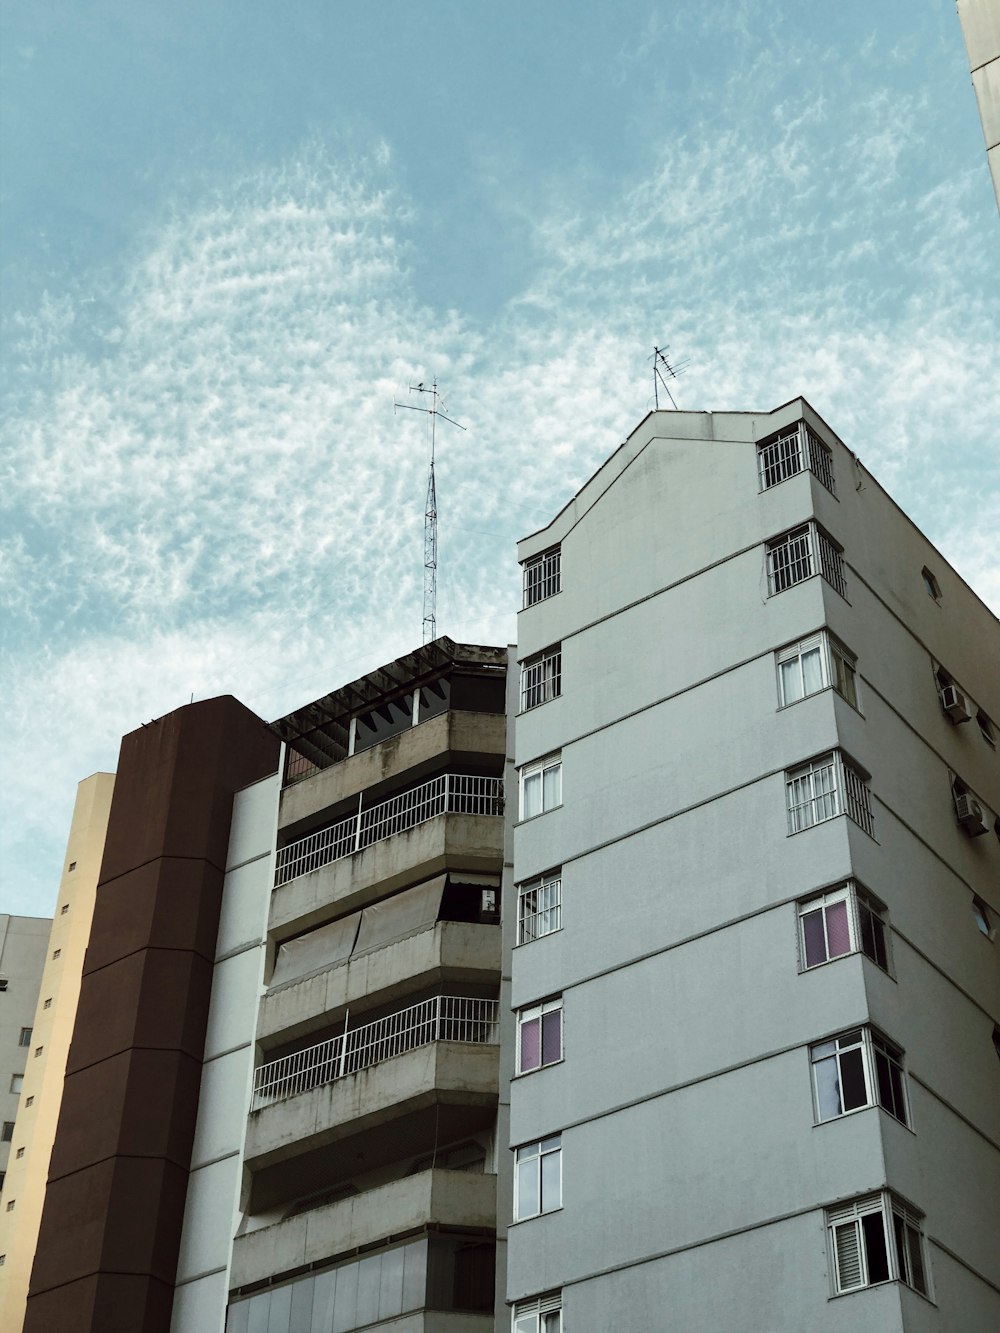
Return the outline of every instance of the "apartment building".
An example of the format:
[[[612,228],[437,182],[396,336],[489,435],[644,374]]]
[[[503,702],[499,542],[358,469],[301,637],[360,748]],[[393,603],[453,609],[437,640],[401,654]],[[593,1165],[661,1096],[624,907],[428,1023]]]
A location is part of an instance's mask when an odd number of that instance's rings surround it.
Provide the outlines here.
[[[517,1035],[509,1116],[516,1177],[506,1285],[515,1333],[585,1330],[952,1330],[985,1333],[1000,1326],[1000,970],[996,929],[1000,913],[1000,634],[996,620],[803,398],[768,413],[652,412],[548,526],[519,543],[525,589],[518,634],[520,692],[514,744],[520,789],[513,837],[516,933],[510,974]]]
[[[26,1072],[36,1053],[37,1041],[33,1029],[36,1005],[52,919],[0,914],[0,1127],[0,1225],[10,1209],[11,1193],[6,1178],[13,1162],[18,1161],[19,1143],[14,1148],[15,1126],[20,1134],[18,1119],[23,1109],[23,1088]],[[5,1277],[6,1252],[1,1246],[0,1285]]]

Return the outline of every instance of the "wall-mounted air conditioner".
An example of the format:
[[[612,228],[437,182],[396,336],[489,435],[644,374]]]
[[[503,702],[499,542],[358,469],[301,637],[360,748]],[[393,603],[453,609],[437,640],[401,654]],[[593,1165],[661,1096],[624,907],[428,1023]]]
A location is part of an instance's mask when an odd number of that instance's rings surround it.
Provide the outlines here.
[[[943,709],[953,722],[957,724],[970,720],[971,714],[968,699],[953,685],[947,685],[942,688],[940,697]]]
[[[959,822],[970,836],[977,836],[988,832],[988,825],[986,815],[981,805],[969,793],[957,794],[955,798],[957,818]]]

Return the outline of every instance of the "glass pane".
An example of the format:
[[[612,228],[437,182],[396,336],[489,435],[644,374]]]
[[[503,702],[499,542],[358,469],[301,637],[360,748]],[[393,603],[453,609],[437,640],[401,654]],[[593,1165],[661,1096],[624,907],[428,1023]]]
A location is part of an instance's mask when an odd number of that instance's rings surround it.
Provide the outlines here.
[[[523,818],[529,818],[541,812],[541,772],[536,772],[524,778],[523,787]]]
[[[538,1333],[538,1321],[536,1312],[521,1316],[516,1316],[514,1324],[514,1333]]]
[[[291,1333],[291,1286],[276,1287],[272,1292],[267,1328],[267,1333]]]
[[[840,1054],[839,1058],[841,1083],[841,1093],[845,1111],[859,1108],[868,1105],[868,1097],[865,1080],[863,1054],[859,1049]]]
[[[266,1292],[251,1298],[249,1302],[249,1315],[247,1327],[248,1333],[268,1333],[268,1321],[271,1293]]]
[[[539,1181],[538,1158],[518,1163],[516,1170],[517,1199],[516,1220],[536,1215],[540,1210]]]
[[[378,1319],[383,1320],[402,1313],[403,1303],[404,1248],[396,1248],[385,1252],[382,1256],[378,1309]]]
[[[864,1239],[869,1284],[888,1280],[890,1276],[888,1257],[886,1246],[882,1211],[866,1215],[861,1219]]]
[[[525,1072],[538,1068],[541,1062],[541,1019],[533,1019],[520,1024],[520,1071]]]
[[[927,1285],[923,1262],[922,1249],[920,1234],[916,1228],[908,1224],[905,1229],[906,1237],[907,1253],[909,1261],[909,1279],[912,1286],[923,1294],[927,1295]]]
[[[550,810],[561,803],[561,765],[555,765],[544,770],[544,789],[543,806],[545,810]]]
[[[805,913],[802,917],[802,925],[805,953],[805,961],[807,968],[827,961],[826,940],[823,923],[823,908]]]
[[[297,1280],[291,1287],[290,1329],[292,1333],[312,1333],[313,1300],[315,1288],[315,1280],[311,1275]]]
[[[843,1113],[843,1108],[840,1093],[840,1086],[836,1058],[831,1057],[817,1062],[814,1066],[814,1078],[816,1090],[818,1115],[821,1120],[831,1119]]]
[[[314,1283],[312,1320],[310,1333],[329,1333],[333,1326],[337,1278],[337,1270],[330,1270],[316,1276]]]
[[[852,951],[847,901],[841,901],[829,905],[826,909],[826,923],[830,958],[839,957]]]
[[[553,1311],[546,1314],[542,1317],[542,1327],[543,1333],[561,1333],[562,1328],[561,1315],[561,1311]]]
[[[228,1308],[225,1328],[227,1333],[247,1333],[250,1302],[245,1300],[232,1305]]]
[[[350,1333],[356,1326],[358,1266],[355,1262],[341,1266],[337,1271],[336,1299],[334,1309],[334,1317],[328,1333]]]
[[[561,1207],[561,1152],[552,1152],[543,1156],[541,1160],[542,1172],[542,1211],[549,1211]]]
[[[807,695],[819,691],[824,687],[821,652],[820,646],[816,645],[815,647],[803,652],[801,657],[803,686],[803,692]]]
[[[782,703],[787,705],[803,697],[803,691],[798,657],[779,664],[781,699]]]
[[[862,1274],[857,1223],[852,1222],[835,1228],[835,1245],[837,1258],[838,1290],[846,1290],[862,1285]]]
[[[544,1015],[542,1021],[542,1039],[541,1062],[546,1065],[561,1059],[561,1030],[562,1010],[558,1009],[549,1012]]]
[[[421,1308],[425,1304],[426,1292],[427,1240],[423,1239],[403,1247],[404,1259],[404,1270],[402,1292],[402,1309],[404,1313]]]

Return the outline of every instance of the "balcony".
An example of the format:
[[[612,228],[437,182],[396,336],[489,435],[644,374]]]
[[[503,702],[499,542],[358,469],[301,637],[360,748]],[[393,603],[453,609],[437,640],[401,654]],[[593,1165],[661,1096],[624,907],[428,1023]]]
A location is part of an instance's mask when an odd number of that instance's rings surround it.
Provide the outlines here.
[[[328,827],[299,839],[278,850],[276,863],[275,888],[401,832],[411,829],[439,815],[452,813],[485,816],[501,816],[503,812],[503,784],[500,778],[453,774],[443,774],[366,809],[360,807],[356,813]]]
[[[496,1227],[496,1176],[435,1169],[399,1179],[344,1200],[330,1203],[235,1239],[230,1283],[233,1288],[248,1286],[278,1274],[310,1266],[339,1255],[367,1248],[390,1236],[404,1234],[430,1224],[488,1230]]]
[[[446,1041],[492,1045],[498,1044],[499,1005],[497,1001],[463,997],[437,996],[403,1010],[262,1066],[256,1070],[251,1111],[257,1111],[276,1102],[334,1081],[433,1042]]]
[[[498,984],[501,956],[500,927],[462,921],[439,920],[424,929],[326,967],[269,992],[261,1001],[257,1030],[257,1041],[273,1047],[281,1036],[286,1042],[330,1025],[330,1015],[351,1006],[384,1004],[443,983]]]

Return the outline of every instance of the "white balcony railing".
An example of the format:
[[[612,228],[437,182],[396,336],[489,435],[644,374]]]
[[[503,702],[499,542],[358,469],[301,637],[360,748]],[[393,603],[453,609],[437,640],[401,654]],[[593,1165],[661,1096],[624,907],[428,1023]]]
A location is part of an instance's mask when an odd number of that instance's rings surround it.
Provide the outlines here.
[[[297,1094],[308,1091],[435,1041],[449,1041],[482,1044],[499,1044],[499,1001],[462,997],[438,996],[262,1066],[256,1070],[251,1110],[255,1111]]]
[[[412,828],[441,814],[502,815],[502,778],[445,774],[370,807],[362,808],[347,818],[278,849],[275,876],[276,887],[402,831]]]

